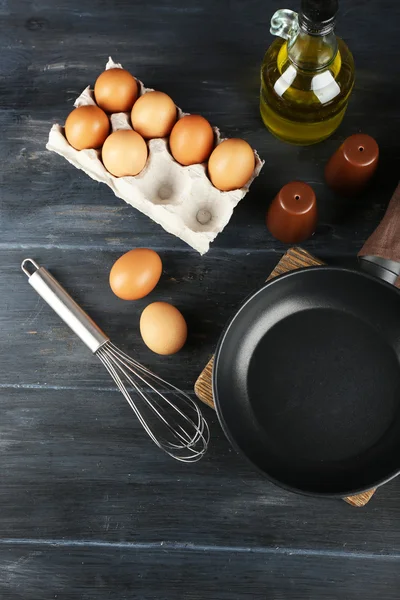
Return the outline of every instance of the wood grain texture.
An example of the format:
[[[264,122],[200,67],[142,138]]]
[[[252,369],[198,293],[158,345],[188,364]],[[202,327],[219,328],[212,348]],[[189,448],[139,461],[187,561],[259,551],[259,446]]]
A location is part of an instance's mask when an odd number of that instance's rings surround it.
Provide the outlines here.
[[[165,458],[148,439],[100,365],[30,288],[18,267],[29,254],[47,266],[120,346],[164,377],[188,391],[215,348],[219,334],[247,292],[257,288],[288,248],[271,237],[265,226],[265,211],[281,186],[299,178],[313,185],[318,199],[319,221],[318,231],[303,247],[330,264],[350,264],[379,220],[397,183],[400,149],[394,132],[400,123],[393,66],[399,57],[398,32],[400,5],[392,0],[341,0],[338,32],[353,50],[357,68],[355,90],[342,126],[327,142],[305,149],[282,144],[265,131],[258,113],[259,64],[270,41],[269,19],[281,0],[264,3],[254,0],[113,0],[0,0],[0,265],[0,451],[0,595],[2,600],[75,599],[251,599],[319,600],[362,597],[366,600],[399,597],[400,480],[381,487],[378,497],[361,511],[350,510],[346,503],[295,496],[270,485],[233,453],[221,430],[214,412],[205,407],[213,440],[207,458],[190,468]],[[96,79],[110,54],[149,86],[169,93],[183,110],[204,115],[227,136],[245,137],[267,161],[261,175],[207,255],[202,257],[56,155],[44,150],[51,123],[63,123],[77,94]],[[342,201],[324,185],[324,164],[344,138],[360,130],[376,137],[382,154],[377,176],[368,192],[355,202]],[[121,253],[139,245],[159,250],[165,267],[159,286],[147,300],[127,304],[113,296],[107,283],[109,268]],[[159,358],[143,346],[138,333],[139,314],[148,301],[165,300],[177,305],[188,319],[190,335],[187,346],[175,357]]]
[[[400,183],[396,189],[391,199],[384,217],[377,228],[364,245],[358,256],[376,256],[390,260],[400,262],[400,237],[399,233],[400,229]]]
[[[323,264],[323,262],[317,259],[310,254],[299,247],[293,247],[288,250],[280,260],[268,277],[267,281],[285,273],[301,268],[306,268]],[[214,409],[212,376],[214,360],[212,356],[196,381],[194,388],[196,395],[199,399],[210,407]],[[371,490],[364,493],[344,498],[347,503],[356,507],[362,507],[366,505],[372,497],[376,490]]]
[[[362,507],[366,505],[372,497],[376,490],[371,490],[354,496],[350,496],[344,499],[347,503],[353,506],[358,507]]]

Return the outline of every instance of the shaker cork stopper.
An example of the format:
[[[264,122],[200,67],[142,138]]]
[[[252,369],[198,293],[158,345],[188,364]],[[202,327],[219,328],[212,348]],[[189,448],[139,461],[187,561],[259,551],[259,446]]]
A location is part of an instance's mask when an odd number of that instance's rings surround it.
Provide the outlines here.
[[[344,142],[333,155],[328,162],[325,169],[325,179],[327,183],[335,192],[344,196],[350,196],[355,195],[363,190],[366,186],[375,172],[378,164],[379,154],[379,148],[375,139],[368,135],[364,134],[354,134],[346,139]]]
[[[274,237],[285,243],[297,243],[305,240],[310,237],[315,231],[317,223],[317,206],[315,193],[309,185],[301,181],[294,181],[283,186],[272,202],[266,216],[266,223],[269,230]]]

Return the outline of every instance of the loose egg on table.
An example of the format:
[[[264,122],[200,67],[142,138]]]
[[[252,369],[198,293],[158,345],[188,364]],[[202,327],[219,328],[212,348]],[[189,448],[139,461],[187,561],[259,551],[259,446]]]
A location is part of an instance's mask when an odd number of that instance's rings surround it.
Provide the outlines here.
[[[171,132],[169,142],[171,152],[176,161],[182,165],[186,166],[207,161],[211,153],[214,146],[214,132],[208,121],[200,115],[187,115],[178,120]]]
[[[144,248],[136,248],[122,255],[114,264],[110,272],[109,280],[111,288],[115,295],[124,300],[136,300],[144,297],[150,293],[156,286],[161,276],[162,270],[162,261],[158,254],[153,250]]]
[[[139,94],[139,87],[137,81],[129,72],[124,69],[117,68],[113,68],[103,72],[97,79],[94,88],[94,92],[96,103],[105,111],[109,113],[127,112],[130,111]]]
[[[150,91],[139,98],[134,105],[131,112],[131,120],[133,128],[146,139],[167,137],[169,135],[177,119],[177,109],[175,104],[171,98],[165,93],[157,91]]]
[[[122,129],[114,132],[108,136],[104,143],[102,150],[102,158],[104,166],[110,173],[116,177],[134,176],[140,173],[146,164],[148,153],[148,149],[146,143],[140,134],[134,131],[126,129]]]
[[[150,350],[161,355],[169,355],[174,354],[180,350],[186,342],[187,336],[187,325],[185,319],[177,308],[165,302],[154,302],[146,307],[142,313],[140,320],[140,332],[143,340]]]
[[[222,191],[229,191],[241,188],[248,182],[254,173],[255,165],[255,157],[254,152],[250,145],[244,140],[232,138],[221,142],[214,150],[209,158],[208,167],[208,172],[213,185],[218,189]]]
[[[110,124],[109,119],[102,109],[94,105],[87,105],[76,108],[72,111],[67,118],[65,125],[65,135],[70,145],[77,150],[96,148],[101,147],[108,135],[110,130]]]

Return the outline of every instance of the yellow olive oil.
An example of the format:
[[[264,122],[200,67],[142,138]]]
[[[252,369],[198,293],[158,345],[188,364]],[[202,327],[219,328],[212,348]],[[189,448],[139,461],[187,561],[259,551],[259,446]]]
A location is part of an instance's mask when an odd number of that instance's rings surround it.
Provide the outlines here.
[[[352,55],[344,42],[335,36],[332,25],[330,31],[322,30],[321,36],[315,33],[315,26],[312,34],[295,19],[292,28],[285,37],[275,40],[266,53],[261,69],[260,111],[264,124],[278,138],[294,144],[305,145],[319,142],[330,136],[337,128],[343,119],[354,82],[354,64]]]

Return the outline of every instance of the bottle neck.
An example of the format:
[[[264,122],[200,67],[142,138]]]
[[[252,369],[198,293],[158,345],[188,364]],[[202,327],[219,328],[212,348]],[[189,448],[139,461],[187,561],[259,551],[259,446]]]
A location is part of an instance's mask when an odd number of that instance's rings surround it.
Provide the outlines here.
[[[297,67],[303,70],[319,70],[327,67],[335,58],[338,50],[337,39],[333,29],[334,22],[328,31],[322,31],[322,33],[316,33],[314,28],[313,34],[304,26],[299,14],[299,27],[297,32],[288,43],[288,56],[290,61]]]

